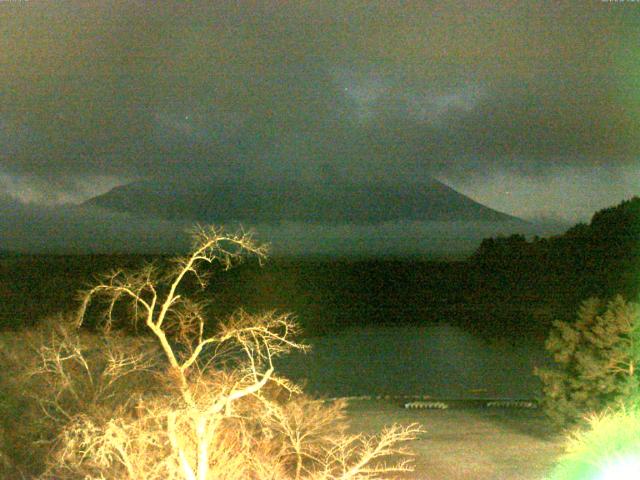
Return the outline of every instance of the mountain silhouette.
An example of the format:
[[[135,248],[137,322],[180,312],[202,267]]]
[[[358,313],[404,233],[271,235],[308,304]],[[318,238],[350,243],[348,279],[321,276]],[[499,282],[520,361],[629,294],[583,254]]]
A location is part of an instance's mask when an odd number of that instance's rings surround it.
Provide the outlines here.
[[[226,180],[183,182],[140,181],[116,187],[106,193],[86,201],[84,205],[172,220],[189,220],[214,223],[236,222],[263,223],[297,222],[331,224],[372,224],[397,221],[474,221],[527,223],[522,220],[482,205],[439,181],[434,179],[430,181],[401,184],[385,184],[381,182],[353,183],[345,181],[308,183],[292,181],[271,181],[267,182]]]

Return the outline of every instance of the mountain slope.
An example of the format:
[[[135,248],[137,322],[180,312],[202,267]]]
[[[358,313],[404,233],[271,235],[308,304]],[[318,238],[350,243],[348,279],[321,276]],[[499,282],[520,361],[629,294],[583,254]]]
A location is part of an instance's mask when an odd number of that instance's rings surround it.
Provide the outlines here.
[[[472,200],[440,182],[433,180],[428,183],[416,183],[400,185],[390,185],[378,183],[359,184],[344,182],[332,183],[271,182],[259,183],[255,182],[223,181],[200,182],[189,184],[179,183],[137,182],[117,187],[106,193],[88,200],[85,205],[173,220],[189,220],[218,223],[237,221],[252,223],[276,223],[288,221],[295,222],[339,224],[371,224],[395,221],[451,221],[526,222],[492,209]]]

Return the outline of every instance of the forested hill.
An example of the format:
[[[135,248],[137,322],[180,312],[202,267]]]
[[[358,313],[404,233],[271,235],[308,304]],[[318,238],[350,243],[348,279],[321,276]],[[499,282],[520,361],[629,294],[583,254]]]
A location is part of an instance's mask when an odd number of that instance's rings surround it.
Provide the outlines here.
[[[485,239],[471,258],[484,272],[504,281],[510,277],[513,281],[511,287],[516,289],[527,288],[545,295],[551,295],[579,300],[592,296],[608,297],[619,293],[631,300],[637,300],[640,293],[640,197],[634,197],[615,206],[601,210],[594,214],[589,224],[579,223],[560,235],[546,239],[535,238],[529,242],[521,235]]]

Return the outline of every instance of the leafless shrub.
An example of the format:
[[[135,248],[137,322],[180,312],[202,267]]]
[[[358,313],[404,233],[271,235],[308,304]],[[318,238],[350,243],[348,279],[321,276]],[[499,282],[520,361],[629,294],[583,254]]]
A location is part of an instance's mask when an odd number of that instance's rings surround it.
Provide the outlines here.
[[[62,322],[36,352],[38,361],[30,373],[42,385],[39,402],[46,417],[59,426],[59,434],[50,452],[44,478],[226,480],[255,479],[375,479],[411,470],[408,451],[397,446],[414,438],[422,430],[416,425],[391,427],[376,437],[347,434],[343,403],[326,404],[305,397],[297,385],[275,374],[274,357],[307,347],[294,339],[299,330],[291,316],[272,312],[255,315],[240,310],[208,334],[204,302],[187,298],[183,282],[188,275],[204,288],[208,279],[201,267],[217,262],[227,270],[248,254],[264,258],[267,251],[247,234],[229,235],[211,226],[195,229],[192,253],[176,259],[167,273],[150,264],[134,272],[116,271],[100,278],[98,284],[83,293],[81,306],[74,327]],[[87,337],[80,328],[93,301],[102,301],[101,335]],[[118,334],[120,323],[115,312],[123,305],[129,308],[132,324],[151,335],[127,337]],[[393,456],[397,463],[383,462]]]

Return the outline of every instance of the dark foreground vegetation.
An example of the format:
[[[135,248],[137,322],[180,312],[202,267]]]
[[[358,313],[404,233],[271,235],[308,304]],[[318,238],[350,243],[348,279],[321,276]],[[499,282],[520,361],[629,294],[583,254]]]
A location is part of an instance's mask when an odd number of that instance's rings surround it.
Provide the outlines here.
[[[479,266],[486,275],[486,281],[494,286],[499,298],[511,290],[536,292],[539,296],[547,299],[555,297],[573,307],[586,298],[595,296],[609,298],[619,294],[628,299],[635,299],[640,293],[640,198],[635,197],[616,206],[601,210],[594,214],[589,224],[577,224],[562,235],[546,239],[537,237],[528,242],[522,235],[513,235],[509,237],[484,240],[472,258],[473,263]]]
[[[307,335],[321,334],[353,325],[420,323],[455,319],[488,327],[498,319],[531,325],[533,319],[526,319],[527,313],[543,311],[546,304],[543,298],[510,289],[500,293],[501,298],[482,267],[465,262],[444,263],[410,260],[376,260],[277,258],[268,260],[262,267],[250,261],[224,274],[214,273],[206,293],[212,300],[212,316],[222,318],[241,306],[250,311],[273,309],[284,312],[295,312]],[[0,318],[3,328],[34,324],[44,315],[77,307],[77,291],[90,283],[94,273],[139,266],[150,260],[162,264],[169,260],[163,257],[119,256],[23,256],[3,259],[0,275],[0,289],[3,299],[0,309]]]

